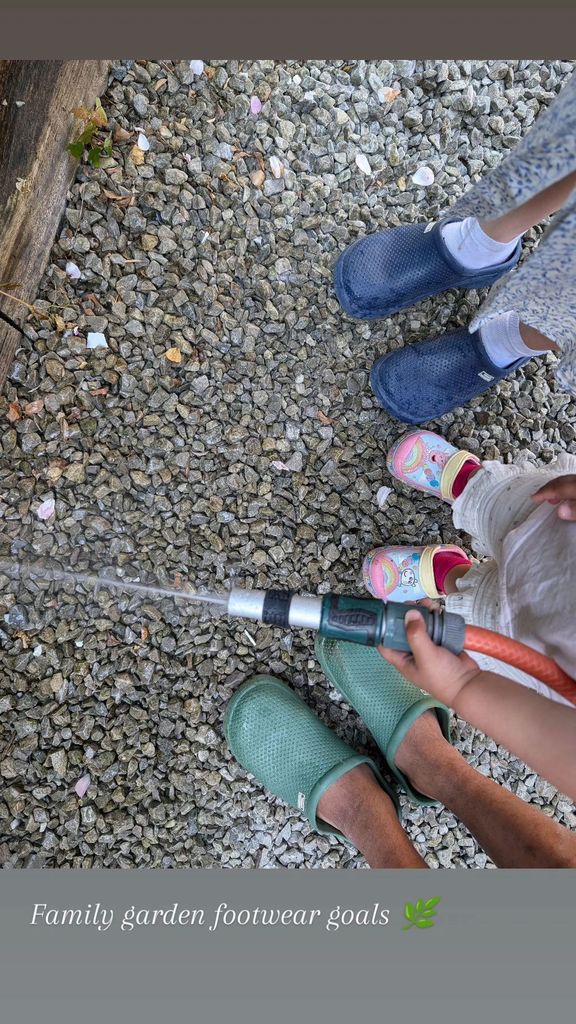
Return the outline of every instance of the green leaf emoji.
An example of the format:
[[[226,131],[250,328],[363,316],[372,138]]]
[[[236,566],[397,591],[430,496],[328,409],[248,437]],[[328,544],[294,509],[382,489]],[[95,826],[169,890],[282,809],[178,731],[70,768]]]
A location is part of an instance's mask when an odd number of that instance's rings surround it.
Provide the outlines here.
[[[404,925],[403,930],[407,930],[414,926],[420,929],[424,929],[433,927],[435,923],[433,919],[437,912],[434,908],[440,903],[441,897],[435,897],[428,900],[419,899],[415,905],[407,901],[404,906],[404,917],[408,923]]]

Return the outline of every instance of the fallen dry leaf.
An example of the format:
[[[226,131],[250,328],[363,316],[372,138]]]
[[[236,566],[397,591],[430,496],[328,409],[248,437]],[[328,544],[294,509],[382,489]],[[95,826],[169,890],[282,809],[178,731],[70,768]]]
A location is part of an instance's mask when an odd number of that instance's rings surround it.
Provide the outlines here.
[[[323,425],[332,425],[334,421],[330,417],[326,416],[321,410],[318,413],[318,418]]]
[[[94,389],[89,391],[90,395],[95,397],[98,396],[104,396],[108,394],[109,388],[105,387]]]
[[[143,151],[136,145],[131,148],[130,155],[132,162],[137,166],[143,164],[145,160],[145,155]]]
[[[128,207],[134,204],[135,200],[135,196],[133,194],[127,195],[120,195],[110,192],[104,191],[103,194],[108,200],[116,202],[119,206]]]
[[[167,360],[171,362],[176,364],[180,364],[182,360],[182,353],[177,347],[173,347],[166,351],[165,356]]]
[[[146,626],[142,626],[141,629],[141,640],[144,644],[148,641],[149,637],[149,630]]]
[[[9,406],[6,417],[10,423],[15,422],[21,418],[21,411],[20,406],[18,402],[12,402]]]
[[[113,136],[113,140],[116,142],[126,141],[130,139],[132,133],[123,128],[119,127],[114,130]]]
[[[400,94],[400,90],[391,88],[384,88],[384,101],[387,103],[392,103]]]
[[[54,324],[58,333],[63,333],[66,329],[66,324],[64,320],[61,316],[56,314],[53,317]]]
[[[226,173],[219,174],[219,180],[224,181],[228,184],[235,189],[239,188],[240,186],[235,180],[229,177]]]
[[[166,78],[160,78],[154,85],[154,91],[159,92],[162,87],[166,85],[167,85],[168,79]]]
[[[23,408],[24,416],[33,416],[41,412],[44,407],[44,399],[39,399],[26,404]]]

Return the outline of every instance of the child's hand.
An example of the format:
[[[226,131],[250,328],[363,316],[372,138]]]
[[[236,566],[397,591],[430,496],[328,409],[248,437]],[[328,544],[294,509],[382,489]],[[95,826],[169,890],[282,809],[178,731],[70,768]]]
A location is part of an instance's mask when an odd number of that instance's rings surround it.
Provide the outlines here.
[[[570,474],[557,477],[537,491],[531,498],[537,503],[541,504],[546,502],[558,506],[557,515],[561,520],[576,521],[576,475]]]
[[[445,649],[434,644],[428,635],[422,616],[415,609],[407,612],[405,620],[407,637],[413,654],[409,654],[382,647],[377,648],[383,657],[410,681],[450,706],[454,707],[454,703],[464,686],[481,672],[476,662],[465,653],[457,656]]]

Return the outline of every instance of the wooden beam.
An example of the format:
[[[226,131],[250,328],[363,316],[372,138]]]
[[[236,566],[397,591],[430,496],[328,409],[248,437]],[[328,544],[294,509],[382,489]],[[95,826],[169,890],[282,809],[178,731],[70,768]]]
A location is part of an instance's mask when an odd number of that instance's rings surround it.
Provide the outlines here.
[[[0,288],[28,302],[34,301],[66,202],[66,197],[77,163],[66,150],[77,124],[71,109],[82,106],[92,108],[106,87],[109,62],[101,60],[76,61],[48,60],[0,60]],[[0,318],[0,390],[5,382],[20,337],[17,329]],[[18,328],[28,315],[25,306],[0,294],[0,309]]]

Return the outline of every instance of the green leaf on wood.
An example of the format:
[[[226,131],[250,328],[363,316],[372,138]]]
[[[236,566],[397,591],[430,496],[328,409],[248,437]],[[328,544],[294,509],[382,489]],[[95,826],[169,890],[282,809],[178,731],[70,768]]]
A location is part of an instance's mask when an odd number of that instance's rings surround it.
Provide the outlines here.
[[[97,125],[93,124],[89,124],[82,132],[77,141],[85,145],[90,143],[94,135],[97,130]]]

